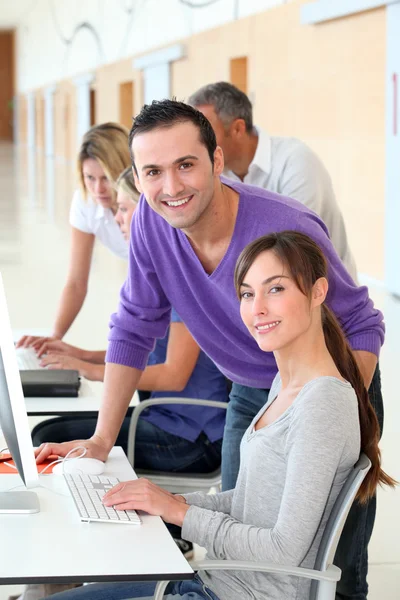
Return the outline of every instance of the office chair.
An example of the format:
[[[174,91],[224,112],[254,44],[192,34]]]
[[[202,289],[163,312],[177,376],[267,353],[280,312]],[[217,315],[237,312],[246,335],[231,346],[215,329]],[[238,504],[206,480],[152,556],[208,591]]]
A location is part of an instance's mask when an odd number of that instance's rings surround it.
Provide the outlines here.
[[[362,453],[360,458],[349,475],[333,507],[322,537],[315,562],[314,569],[310,569],[258,562],[225,560],[205,560],[191,563],[193,570],[244,570],[283,574],[311,579],[310,600],[335,600],[336,588],[337,583],[340,579],[341,573],[340,569],[332,564],[340,537],[350,509],[358,491],[365,477],[371,466],[371,461]],[[162,600],[168,581],[162,581],[157,584],[154,595],[154,600]]]
[[[182,473],[157,471],[135,470],[138,475],[146,477],[153,482],[173,493],[188,493],[194,491],[204,491],[208,492],[211,488],[216,488],[220,491],[221,477],[221,467],[210,473]],[[146,400],[140,403],[135,407],[131,417],[128,436],[128,460],[134,469],[134,454],[136,431],[138,421],[142,411],[151,406],[173,404],[182,404],[202,406],[209,406],[223,409],[227,409],[228,403],[210,400],[201,400],[189,398],[161,398]]]

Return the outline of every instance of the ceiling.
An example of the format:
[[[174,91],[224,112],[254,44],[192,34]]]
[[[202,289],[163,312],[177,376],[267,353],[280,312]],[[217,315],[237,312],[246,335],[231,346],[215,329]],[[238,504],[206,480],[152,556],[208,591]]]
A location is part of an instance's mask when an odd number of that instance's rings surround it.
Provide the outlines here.
[[[25,16],[31,12],[34,8],[38,0],[0,0],[0,29],[7,29],[14,28],[23,21]]]

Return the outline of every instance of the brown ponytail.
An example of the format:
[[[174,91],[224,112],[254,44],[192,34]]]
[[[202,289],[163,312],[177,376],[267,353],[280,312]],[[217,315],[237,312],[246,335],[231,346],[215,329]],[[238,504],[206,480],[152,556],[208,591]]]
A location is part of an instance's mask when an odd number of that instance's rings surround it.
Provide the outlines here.
[[[322,319],[325,341],[328,349],[340,373],[352,386],[357,396],[361,439],[361,451],[365,453],[371,461],[372,465],[358,493],[357,498],[363,505],[369,498],[373,496],[378,484],[393,486],[397,483],[381,469],[381,453],[378,445],[380,434],[378,419],[371,403],[359,368],[352,351],[335,316],[327,306],[322,305]]]
[[[360,503],[366,503],[374,494],[378,484],[384,485],[395,486],[397,482],[385,473],[381,467],[381,453],[378,445],[380,432],[378,420],[369,398],[363,379],[352,350],[336,318],[330,309],[324,304],[322,308],[322,322],[326,345],[342,377],[351,384],[357,396],[361,439],[361,452],[365,453],[371,461],[372,465],[358,493],[357,498]],[[296,231],[284,231],[263,236],[250,244],[243,250],[236,263],[234,281],[237,294],[240,299],[240,288],[249,269],[258,255],[263,252],[272,250],[287,268],[291,274],[297,286],[304,295],[310,297],[314,283],[321,277],[327,278],[327,265],[326,260],[319,246],[309,237]]]

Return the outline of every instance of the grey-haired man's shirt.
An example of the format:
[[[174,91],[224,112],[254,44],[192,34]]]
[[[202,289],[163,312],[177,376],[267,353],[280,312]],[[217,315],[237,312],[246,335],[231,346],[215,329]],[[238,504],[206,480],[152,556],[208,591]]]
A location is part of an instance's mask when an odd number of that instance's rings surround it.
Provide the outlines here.
[[[336,199],[329,173],[317,155],[304,143],[296,138],[284,137],[271,137],[263,130],[257,129],[259,138],[256,153],[243,182],[252,185],[296,199],[319,215],[327,226],[333,245],[353,279],[357,282],[357,272],[356,265],[349,246],[343,217]],[[224,174],[229,178],[241,181],[231,170],[226,170]]]

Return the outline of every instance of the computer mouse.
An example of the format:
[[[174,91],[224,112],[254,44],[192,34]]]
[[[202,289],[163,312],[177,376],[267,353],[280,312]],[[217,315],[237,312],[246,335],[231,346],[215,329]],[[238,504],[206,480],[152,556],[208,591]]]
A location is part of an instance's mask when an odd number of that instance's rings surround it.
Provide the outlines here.
[[[99,475],[103,473],[105,468],[105,463],[100,460],[93,458],[70,458],[55,465],[52,472],[57,475],[70,474],[74,474]]]

